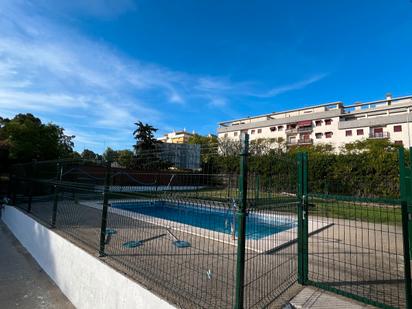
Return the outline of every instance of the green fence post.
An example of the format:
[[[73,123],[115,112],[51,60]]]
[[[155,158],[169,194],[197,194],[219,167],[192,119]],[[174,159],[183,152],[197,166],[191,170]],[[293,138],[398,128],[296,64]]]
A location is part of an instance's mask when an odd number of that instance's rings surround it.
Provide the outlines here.
[[[34,183],[33,179],[35,178],[36,172],[36,162],[38,162],[34,159],[32,162],[32,167],[31,176],[29,180],[29,195],[28,199],[27,212],[31,212],[32,201],[33,189],[33,183]]]
[[[309,241],[308,222],[309,213],[308,208],[308,155],[305,151],[303,154],[303,167],[302,165],[303,171],[302,173],[303,193],[302,199],[303,203],[303,211],[302,215],[303,223],[303,232],[302,230],[303,238],[303,253],[302,251],[303,259],[303,283],[306,284],[308,280],[308,272],[309,268],[308,263],[308,245]]]
[[[303,248],[303,233],[302,235],[303,229],[303,214],[302,199],[303,193],[302,172],[303,172],[302,168],[303,162],[302,157],[302,153],[297,153],[297,195],[298,205],[297,209],[298,215],[297,213],[298,221],[298,233],[297,231],[298,237],[298,283],[302,284],[304,283],[303,276],[303,254],[302,256]]]
[[[53,210],[52,215],[51,226],[54,228],[56,225],[57,212],[58,204],[59,192],[59,188],[58,184],[60,183],[62,176],[62,165],[59,163],[57,163],[56,182],[54,185],[54,191]]]
[[[108,203],[108,196],[110,183],[111,163],[109,160],[106,165],[106,171],[104,187],[103,196],[103,204],[101,222],[100,240],[99,255],[101,257],[105,256],[105,252],[106,232],[107,223]]]
[[[255,204],[256,206],[259,199],[259,190],[260,182],[260,178],[258,174],[256,174],[255,177]]]
[[[409,224],[409,217],[410,215],[408,209],[412,203],[411,171],[411,167],[405,168],[404,151],[403,147],[399,149],[399,158],[400,180],[401,209],[402,213],[402,229],[403,239],[404,261],[404,268],[405,290],[406,308],[412,308],[412,292],[410,256],[410,237],[409,233],[410,231],[408,226]]]
[[[230,199],[231,185],[231,175],[229,174],[227,189],[227,198]]]
[[[11,204],[14,206],[16,206],[17,198],[17,177],[14,175],[11,176],[10,184],[11,188],[10,187],[11,193]]]
[[[407,207],[408,221],[407,225],[408,229],[409,249],[409,256],[412,256],[412,217],[411,219],[412,211],[412,147],[410,148],[409,149],[409,167],[407,170],[405,167],[405,181],[406,179],[405,185],[406,183],[405,190],[406,188],[405,194],[406,192]]]
[[[237,253],[236,266],[236,277],[235,298],[235,302],[234,309],[242,309],[244,302],[244,284],[245,262],[245,240],[246,218],[247,196],[247,183],[248,169],[247,165],[248,157],[249,139],[249,135],[245,133],[240,158],[240,175],[239,182],[240,204],[237,211],[238,233]]]
[[[159,173],[157,173],[155,181],[155,191],[157,192],[158,191],[159,181],[160,178]]]
[[[308,187],[307,174],[308,158],[307,153],[298,153],[297,158],[298,176],[297,174],[298,182],[297,186],[298,208],[298,282],[303,285],[307,283],[308,279]]]

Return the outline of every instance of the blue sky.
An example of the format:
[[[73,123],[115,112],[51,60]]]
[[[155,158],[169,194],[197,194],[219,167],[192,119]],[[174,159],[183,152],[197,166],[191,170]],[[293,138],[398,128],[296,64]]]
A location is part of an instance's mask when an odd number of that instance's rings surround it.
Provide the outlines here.
[[[0,0],[0,116],[12,117],[17,113],[31,112],[47,122],[51,121],[64,127],[68,133],[76,135],[76,149],[80,151],[85,148],[101,151],[108,146],[117,149],[130,148],[133,142],[132,135],[134,121],[141,120],[159,128],[159,135],[171,130],[184,128],[201,133],[215,133],[218,121],[340,100],[347,104],[383,98],[387,91],[396,96],[412,94],[412,0],[368,1],[332,0],[292,1],[136,0],[74,0],[68,1],[46,0],[29,1],[13,0]]]

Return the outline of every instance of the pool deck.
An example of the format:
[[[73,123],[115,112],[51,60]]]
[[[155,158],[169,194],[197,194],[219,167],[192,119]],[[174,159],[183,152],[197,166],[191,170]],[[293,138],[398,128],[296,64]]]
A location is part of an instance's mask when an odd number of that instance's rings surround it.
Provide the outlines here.
[[[176,306],[183,308],[233,308],[236,273],[236,259],[237,249],[236,245],[193,234],[189,231],[173,230],[175,237],[189,242],[191,246],[187,248],[177,248],[168,234],[167,227],[109,212],[107,228],[116,229],[116,234],[112,235],[105,247],[106,256],[102,260]],[[297,256],[296,252],[297,244],[291,244],[274,253],[263,254],[246,249],[245,308],[279,308],[279,304],[272,306],[276,295],[286,295],[290,299],[293,295],[289,295],[289,288],[296,283]],[[72,201],[59,201],[55,231],[91,254],[98,256],[101,217],[101,209],[77,204]],[[32,204],[32,216],[48,225],[50,221],[53,206],[51,202],[37,201]],[[144,245],[134,248],[127,248],[122,245],[129,240],[142,240]]]
[[[176,237],[190,242],[192,247],[179,249],[174,246],[165,226],[115,213],[109,212],[107,227],[117,230],[106,246],[106,255],[104,261],[175,305],[185,308],[229,308],[233,306],[236,266],[236,245],[210,238],[205,234],[199,235],[183,230],[173,230]],[[404,299],[402,244],[400,227],[396,226],[333,218],[311,217],[312,222],[321,221],[329,226],[309,237],[309,275],[311,280],[321,282],[344,291],[371,298],[396,307],[403,307]],[[280,246],[278,250],[260,253],[250,249],[246,249],[245,308],[279,308],[278,299],[292,298],[290,286],[295,286],[297,275],[297,244],[291,243],[286,246]],[[101,217],[101,208],[82,206],[71,201],[61,201],[58,208],[56,232],[67,238],[95,256],[98,252]],[[52,202],[34,202],[32,212],[35,217],[49,223],[51,218]],[[123,248],[123,243],[131,240],[144,240],[144,245],[133,249]],[[81,203],[95,202],[95,198]]]
[[[237,238],[234,238],[232,235],[190,225],[146,215],[123,209],[113,207],[109,207],[108,211],[115,214],[161,226],[174,231],[180,231],[217,241],[237,247]],[[253,251],[257,253],[262,253],[275,251],[280,248],[291,244],[297,241],[297,223],[294,226],[278,233],[257,239],[246,239],[246,249]],[[297,222],[297,216],[292,213],[286,215],[281,213],[277,213],[273,212],[254,214],[254,216],[259,216],[263,219],[270,219],[279,222]],[[321,219],[314,220],[310,219],[308,226],[308,231],[310,235],[317,233],[326,228],[330,227],[333,224],[325,222]],[[80,204],[97,209],[102,209],[102,205],[101,201],[87,201]],[[136,203],[147,202],[151,202],[154,200],[135,200]],[[112,200],[111,204],[123,201]],[[186,202],[189,206],[195,203]],[[223,210],[221,208],[214,206],[218,210]],[[128,200],[127,203],[132,203],[132,200]],[[179,202],[184,206],[185,202]],[[227,208],[222,208],[226,211]]]
[[[289,302],[292,308],[299,309],[303,308],[312,309],[331,309],[329,308],[338,309],[371,309],[375,307],[357,302],[340,296],[335,294],[329,293],[319,289],[311,287],[306,287],[301,291]]]

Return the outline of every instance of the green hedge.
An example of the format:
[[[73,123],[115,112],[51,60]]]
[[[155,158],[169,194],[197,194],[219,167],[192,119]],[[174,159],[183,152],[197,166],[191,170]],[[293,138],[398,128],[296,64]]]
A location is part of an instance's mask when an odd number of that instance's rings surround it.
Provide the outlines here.
[[[309,165],[308,175],[310,192],[369,197],[382,197],[399,198],[399,168],[398,149],[389,143],[383,144],[378,144],[368,141],[368,143],[359,144],[355,146],[351,143],[348,150],[337,153],[314,148],[296,149],[286,152],[270,152],[264,155],[249,155],[249,170],[252,178],[249,186],[253,186],[254,175],[259,175],[260,187],[264,190],[294,190],[296,183],[296,153],[300,151],[308,151]],[[239,173],[239,155],[226,156],[218,155],[208,162],[208,169],[225,173]],[[409,156],[408,150],[404,156]]]

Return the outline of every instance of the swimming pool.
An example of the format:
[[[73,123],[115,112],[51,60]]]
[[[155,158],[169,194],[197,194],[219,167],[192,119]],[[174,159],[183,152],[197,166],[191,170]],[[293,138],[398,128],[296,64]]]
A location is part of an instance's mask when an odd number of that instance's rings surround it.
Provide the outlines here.
[[[237,235],[237,227],[235,223],[235,214],[233,209],[226,209],[211,207],[201,206],[193,204],[168,202],[164,201],[140,201],[138,202],[118,202],[112,203],[112,207],[125,210],[144,215],[180,223],[187,224],[193,226],[227,234],[231,234],[235,225],[235,232]],[[251,213],[246,218],[246,238],[252,240],[258,240],[273,234],[279,233],[292,228],[296,226],[295,221],[286,216],[264,216]]]

